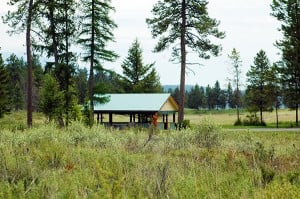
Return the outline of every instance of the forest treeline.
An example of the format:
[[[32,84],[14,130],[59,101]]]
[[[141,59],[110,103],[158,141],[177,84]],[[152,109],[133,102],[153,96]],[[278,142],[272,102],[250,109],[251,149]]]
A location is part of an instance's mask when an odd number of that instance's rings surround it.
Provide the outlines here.
[[[153,63],[147,64],[143,63],[141,43],[136,39],[129,48],[128,53],[121,66],[123,70],[122,74],[118,74],[105,68],[105,63],[115,61],[118,55],[108,47],[110,42],[114,42],[114,31],[118,25],[112,20],[111,15],[115,10],[110,0],[15,0],[8,3],[13,8],[2,17],[2,22],[8,25],[10,34],[26,33],[26,61],[13,54],[4,61],[1,56],[0,69],[0,117],[9,110],[27,109],[27,123],[30,128],[32,124],[32,110],[38,110],[44,112],[48,119],[57,121],[61,126],[67,125],[83,109],[78,105],[83,103],[88,125],[93,125],[93,111],[94,103],[103,103],[108,100],[100,94],[119,92],[162,92],[162,87]],[[179,84],[179,90],[171,91],[179,104],[178,122],[182,122],[184,118],[184,107],[199,108],[215,108],[234,107],[237,111],[237,124],[240,123],[239,109],[243,107],[248,109],[252,114],[260,113],[259,123],[263,125],[263,111],[277,109],[283,103],[288,107],[296,110],[296,123],[298,127],[298,112],[300,101],[300,6],[298,0],[285,1],[281,0],[273,0],[271,4],[272,14],[281,24],[280,30],[283,34],[283,39],[274,42],[276,46],[281,52],[281,60],[271,64],[263,49],[257,52],[249,71],[245,71],[247,76],[245,93],[241,93],[241,68],[242,62],[238,50],[234,48],[228,57],[232,66],[232,74],[226,91],[220,89],[219,83],[205,88],[196,85],[189,93],[185,92],[186,65],[201,64],[201,61],[194,63],[190,63],[187,55],[191,52],[196,53],[200,59],[208,59],[212,56],[218,56],[222,49],[220,45],[214,43],[225,37],[225,32],[218,30],[219,21],[209,16],[207,8],[208,1],[192,0],[171,1],[160,0],[152,7],[152,18],[145,19],[153,37],[157,39],[157,43],[154,48],[154,52],[161,52],[167,49],[172,49],[171,61],[180,65],[181,69]],[[78,59],[89,65],[88,69],[80,68]],[[80,54],[75,52],[76,46],[82,49]],[[42,67],[40,61],[41,57],[46,60]]]

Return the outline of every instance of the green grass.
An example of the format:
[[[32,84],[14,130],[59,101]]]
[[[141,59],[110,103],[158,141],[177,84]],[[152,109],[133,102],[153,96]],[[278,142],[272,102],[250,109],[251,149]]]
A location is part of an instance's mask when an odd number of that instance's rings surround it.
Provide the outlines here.
[[[149,138],[151,131],[138,129],[130,129],[122,131],[95,126],[90,129],[75,121],[69,128],[58,129],[55,125],[39,125],[31,129],[12,130],[8,129],[0,129],[0,198],[298,198],[300,191],[300,134],[293,132],[253,132],[246,130],[232,131],[223,131],[221,127],[208,118],[202,118],[194,128],[182,131],[166,131],[156,132],[154,136]]]
[[[3,118],[0,118],[0,129],[17,130],[23,130],[27,128],[26,115],[26,111],[16,111],[5,114]],[[33,115],[33,126],[38,127],[38,126],[42,126],[46,123],[46,119],[42,113],[38,113],[34,112]]]
[[[190,120],[191,124],[193,125],[197,125],[202,118],[208,117],[216,123],[224,128],[228,129],[235,128],[241,129],[242,128],[248,129],[249,128],[275,128],[276,126],[276,118],[275,111],[271,112],[263,112],[263,119],[267,125],[265,126],[267,127],[255,126],[235,126],[233,125],[237,119],[237,115],[236,110],[233,109],[229,110],[204,110],[186,109],[185,112],[185,119]],[[295,111],[293,110],[286,109],[282,109],[278,111],[279,121],[279,128],[288,128],[295,127]],[[244,109],[240,110],[240,117],[242,121],[248,117],[246,116],[250,114]]]

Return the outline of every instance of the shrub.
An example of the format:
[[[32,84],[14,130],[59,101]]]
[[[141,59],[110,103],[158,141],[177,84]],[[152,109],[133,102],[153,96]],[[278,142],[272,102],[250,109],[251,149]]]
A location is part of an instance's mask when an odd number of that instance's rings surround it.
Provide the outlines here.
[[[221,132],[221,128],[217,125],[211,120],[207,118],[205,118],[201,121],[200,125],[195,128],[194,142],[200,147],[204,147],[209,149],[219,146],[220,142],[220,137],[219,133]]]
[[[183,120],[182,122],[178,122],[176,125],[176,129],[181,130],[182,129],[186,129],[191,127],[190,124],[190,120]]]
[[[241,118],[239,118],[235,121],[234,126],[241,126],[243,124],[241,120],[239,119]]]
[[[262,123],[259,119],[256,114],[249,114],[251,115],[247,115],[246,117],[247,118],[243,120],[243,125],[246,126],[266,126],[266,124],[263,120]]]
[[[267,167],[263,165],[260,168],[261,172],[261,176],[262,176],[261,180],[263,187],[266,187],[267,184],[271,182],[274,178],[275,174],[275,170],[269,167]]]
[[[300,186],[300,172],[298,171],[293,171],[289,173],[288,172],[287,178],[288,176],[288,180],[292,185],[296,185]]]

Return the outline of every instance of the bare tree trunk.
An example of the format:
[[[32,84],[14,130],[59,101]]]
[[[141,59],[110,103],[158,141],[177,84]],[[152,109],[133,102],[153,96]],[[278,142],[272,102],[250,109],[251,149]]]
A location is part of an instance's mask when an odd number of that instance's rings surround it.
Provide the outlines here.
[[[297,103],[296,106],[296,127],[299,127],[298,115],[298,111],[299,107]]]
[[[178,121],[179,123],[183,121],[184,119],[184,109],[185,91],[185,78],[186,60],[186,48],[185,50],[186,44],[185,38],[186,30],[186,0],[182,0],[182,5],[181,16],[182,20],[181,29],[181,74],[180,87],[180,91],[179,106]]]
[[[65,12],[65,18],[66,16],[65,25],[66,30],[65,35],[65,43],[66,47],[65,51],[66,71],[67,71],[65,79],[66,83],[66,98],[65,96],[66,102],[66,119],[65,123],[67,127],[69,124],[69,118],[70,100],[71,100],[70,97],[69,89],[70,79],[70,74],[69,57],[69,24],[68,19],[69,21],[68,14],[68,6],[66,0],[64,0]]]
[[[27,125],[28,127],[32,127],[32,114],[33,110],[32,105],[32,84],[33,86],[32,77],[32,65],[31,46],[31,30],[32,14],[33,0],[30,0],[29,3],[28,8],[28,12],[26,34],[26,49],[27,53],[28,75],[27,79],[28,78],[27,98]]]
[[[278,110],[278,106],[276,104],[276,128],[279,128],[279,123]]]
[[[96,1],[92,0],[92,24],[91,29],[92,34],[91,45],[91,55],[90,66],[89,83],[89,91],[90,109],[89,121],[90,126],[92,126],[94,122],[94,99],[93,101],[94,95],[94,59],[95,41],[95,2]]]
[[[53,44],[52,45],[54,60],[54,65],[57,66],[58,62],[59,62],[57,46],[58,46],[57,41],[55,28],[54,15],[54,8],[55,7],[51,6],[49,8],[49,19],[51,32],[52,40]]]

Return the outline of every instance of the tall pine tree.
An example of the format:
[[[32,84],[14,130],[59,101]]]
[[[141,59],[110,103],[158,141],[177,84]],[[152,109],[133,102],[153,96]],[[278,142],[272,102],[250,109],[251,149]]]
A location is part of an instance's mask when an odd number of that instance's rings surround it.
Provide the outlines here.
[[[283,39],[276,42],[276,46],[282,51],[282,61],[279,67],[281,75],[283,91],[285,99],[285,103],[291,108],[296,109],[296,125],[298,128],[299,124],[298,111],[300,103],[300,4],[299,0],[273,0],[272,5],[271,3],[272,12],[271,14],[275,17],[282,23],[280,30],[283,34]]]
[[[263,111],[272,110],[273,102],[274,102],[273,95],[272,74],[271,65],[265,51],[260,50],[257,54],[254,60],[253,64],[250,69],[247,73],[247,82],[248,82],[246,94],[246,103],[248,108],[251,112],[255,112],[260,111],[260,123],[264,125],[263,118]]]
[[[103,62],[106,61],[114,61],[118,57],[116,53],[107,48],[108,42],[114,41],[113,31],[117,26],[114,22],[109,15],[114,9],[111,5],[111,0],[82,0],[82,17],[81,15],[82,22],[82,28],[80,32],[79,37],[78,43],[83,47],[84,51],[82,58],[84,62],[89,62],[90,67],[89,70],[89,93],[90,113],[90,117],[89,121],[91,121],[90,125],[92,125],[94,120],[93,121],[94,99],[94,93],[102,93],[103,91],[95,89],[100,87],[95,87],[94,74],[94,70],[101,71],[104,69]]]
[[[0,52],[0,97],[0,118],[4,116],[3,115],[9,111],[9,109],[8,102],[9,104],[8,97],[8,73],[5,67],[4,66],[4,62],[2,58],[2,54]]]
[[[17,33],[22,32],[26,29],[26,44],[27,64],[28,68],[27,69],[27,74],[28,72],[27,79],[28,84],[27,87],[27,123],[28,127],[32,127],[32,110],[33,112],[32,103],[32,89],[33,85],[32,76],[32,62],[31,43],[31,39],[32,23],[36,21],[37,17],[35,13],[37,11],[33,8],[37,6],[35,5],[33,0],[15,0],[9,2],[10,7],[11,6],[16,6],[18,10],[11,12],[9,11],[3,19],[5,19],[3,21],[9,25],[12,29],[11,33]]]
[[[156,53],[167,49],[172,45],[172,57],[174,61],[178,60],[181,64],[180,93],[179,108],[178,121],[182,122],[184,118],[185,82],[185,78],[187,59],[187,49],[190,49],[198,54],[199,58],[209,59],[211,54],[215,56],[219,54],[221,47],[212,43],[210,38],[215,38],[219,39],[224,38],[224,33],[219,31],[218,28],[219,22],[208,15],[207,6],[208,2],[205,0],[159,0],[154,6],[152,10],[153,18],[146,20],[152,32],[153,38],[160,38],[155,48]]]

